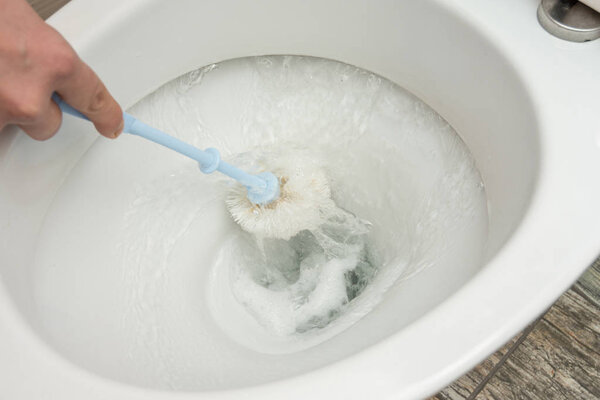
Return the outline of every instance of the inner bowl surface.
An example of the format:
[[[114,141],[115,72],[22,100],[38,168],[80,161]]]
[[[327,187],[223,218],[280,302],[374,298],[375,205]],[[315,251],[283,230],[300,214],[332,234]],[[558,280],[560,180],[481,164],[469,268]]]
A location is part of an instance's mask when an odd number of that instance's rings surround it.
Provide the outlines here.
[[[495,255],[517,227],[528,206],[536,179],[538,160],[538,135],[534,113],[520,79],[499,50],[478,31],[436,2],[385,2],[375,6],[365,2],[307,2],[291,5],[265,1],[263,6],[238,4],[233,6],[185,2],[174,4],[150,3],[144,10],[145,19],[133,24],[116,21],[97,42],[102,44],[82,54],[103,75],[111,75],[109,84],[127,105],[170,79],[196,67],[236,57],[270,54],[300,54],[339,60],[382,75],[414,93],[442,115],[457,131],[473,155],[486,187],[490,220],[485,262]],[[22,136],[15,138],[2,163],[2,215],[11,222],[11,233],[6,235],[0,273],[17,306],[33,327],[52,345],[55,341],[44,332],[38,310],[43,309],[32,294],[32,283],[36,278],[31,267],[35,252],[35,237],[58,188],[78,160],[84,160],[95,136],[81,134],[90,128],[77,121],[66,121],[62,132],[49,143],[37,144]],[[399,331],[443,301],[477,273],[478,267],[462,270],[434,270],[417,276],[390,292],[385,301],[368,318],[381,321],[374,330],[368,319],[337,339],[321,365],[344,358]],[[93,370],[120,380],[130,381],[109,365],[85,365]],[[81,363],[82,354],[70,354],[70,348],[59,348],[66,357]],[[199,38],[220,38],[205,41],[198,51]],[[179,21],[176,25],[166,27],[163,21]],[[136,56],[132,59],[129,50],[136,48]],[[98,327],[98,334],[106,333],[106,328]],[[431,21],[424,31],[422,21]],[[120,58],[131,62],[115,63]]]

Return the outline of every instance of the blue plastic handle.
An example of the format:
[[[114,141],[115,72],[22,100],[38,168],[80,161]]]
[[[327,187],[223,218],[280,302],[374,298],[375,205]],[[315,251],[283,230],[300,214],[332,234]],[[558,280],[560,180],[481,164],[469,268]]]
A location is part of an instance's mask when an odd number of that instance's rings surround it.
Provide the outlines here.
[[[267,204],[279,198],[279,181],[271,172],[265,172],[257,175],[253,175],[221,160],[220,154],[217,149],[211,148],[201,150],[142,122],[124,111],[124,127],[123,132],[139,136],[171,149],[197,161],[200,166],[200,170],[206,174],[218,171],[232,178],[247,187],[249,200],[255,204]],[[86,116],[65,102],[58,94],[54,93],[52,98],[63,112],[82,119],[89,120]]]

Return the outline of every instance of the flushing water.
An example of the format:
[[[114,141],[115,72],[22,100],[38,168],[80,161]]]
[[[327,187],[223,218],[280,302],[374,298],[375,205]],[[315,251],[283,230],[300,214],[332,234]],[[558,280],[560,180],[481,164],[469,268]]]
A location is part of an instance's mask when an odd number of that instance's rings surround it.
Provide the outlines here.
[[[77,363],[106,376],[151,387],[185,390],[210,389],[260,383],[309,370],[359,349],[345,345],[356,331],[377,332],[379,322],[368,313],[376,307],[384,310],[391,297],[402,298],[404,283],[435,268],[451,271],[479,266],[488,225],[485,191],[472,157],[453,129],[427,105],[398,86],[372,73],[342,63],[306,57],[275,56],[234,60],[193,71],[161,87],[129,110],[136,117],[200,148],[218,147],[224,158],[245,168],[276,168],[301,174],[324,173],[330,188],[333,205],[325,215],[304,212],[306,224],[297,236],[272,238],[246,233],[231,218],[224,202],[235,186],[225,179],[201,174],[193,162],[139,138],[125,136],[116,141],[98,140],[64,179],[39,233],[34,262],[34,297],[48,341]],[[421,301],[419,293],[404,292],[406,308]]]

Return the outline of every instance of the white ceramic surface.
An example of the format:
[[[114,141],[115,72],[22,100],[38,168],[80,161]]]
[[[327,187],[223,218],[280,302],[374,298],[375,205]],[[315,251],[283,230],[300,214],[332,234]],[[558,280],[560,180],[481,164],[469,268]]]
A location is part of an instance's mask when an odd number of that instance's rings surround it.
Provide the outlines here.
[[[301,54],[335,59],[378,73],[415,93],[452,124],[472,152],[487,188],[490,216],[486,262],[476,271],[455,271],[453,283],[440,270],[422,274],[387,295],[387,299],[373,313],[389,317],[389,324],[370,329],[368,322],[349,330],[340,358],[310,372],[254,386],[214,391],[182,392],[156,391],[103,378],[67,360],[68,356],[52,348],[40,330],[40,316],[30,289],[36,235],[48,208],[65,177],[97,138],[84,122],[67,120],[57,138],[41,144],[10,131],[0,141],[0,396],[12,399],[172,399],[303,398],[420,398],[435,392],[491,353],[547,308],[587,267],[600,250],[600,112],[600,41],[581,44],[563,42],[547,34],[536,22],[537,1],[447,0],[369,2],[365,0],[219,2],[163,1],[75,0],[51,18],[50,23],[63,33],[106,82],[121,103],[127,107],[167,81],[197,67],[232,58],[269,54]],[[403,319],[393,313],[408,293],[421,293],[420,300]]]
[[[599,12],[600,12],[600,0],[582,0],[582,2],[590,7],[595,10]]]

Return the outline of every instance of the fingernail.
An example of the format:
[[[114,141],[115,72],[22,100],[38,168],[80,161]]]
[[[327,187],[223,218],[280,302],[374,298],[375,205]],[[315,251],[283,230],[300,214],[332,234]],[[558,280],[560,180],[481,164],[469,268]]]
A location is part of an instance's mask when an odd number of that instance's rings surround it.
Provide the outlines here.
[[[116,138],[122,133],[124,126],[124,121],[122,120],[119,126],[119,127],[113,135],[113,136],[111,137]]]

